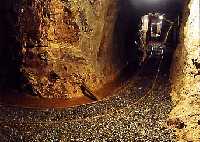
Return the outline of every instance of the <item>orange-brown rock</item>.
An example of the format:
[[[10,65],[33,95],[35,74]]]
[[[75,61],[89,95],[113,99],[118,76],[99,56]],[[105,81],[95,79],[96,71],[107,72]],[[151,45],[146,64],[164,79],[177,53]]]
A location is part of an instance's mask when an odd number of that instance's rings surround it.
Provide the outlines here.
[[[172,78],[172,91],[171,96],[175,106],[172,110],[170,117],[173,119],[179,119],[183,120],[186,127],[182,129],[176,129],[177,141],[195,141],[195,142],[200,140],[200,126],[198,125],[198,121],[200,118],[200,77],[199,73],[200,57],[200,31],[199,27],[200,25],[199,18],[199,14],[200,4],[198,0],[188,0],[185,6],[181,31],[181,37],[180,44],[177,48],[174,58],[174,61],[172,67],[171,80]]]
[[[21,34],[20,39],[22,47],[22,56],[23,64],[21,71],[25,77],[26,81],[23,86],[24,90],[29,90],[29,93],[37,94],[43,97],[48,97],[52,98],[57,97],[62,97],[66,98],[82,96],[83,95],[80,87],[81,84],[85,84],[91,91],[95,91],[101,88],[106,83],[113,79],[121,69],[121,63],[113,58],[115,56],[113,50],[113,33],[117,12],[117,1],[113,0],[43,0],[39,1],[35,0],[28,0],[23,3],[21,7],[19,19],[19,25]]]

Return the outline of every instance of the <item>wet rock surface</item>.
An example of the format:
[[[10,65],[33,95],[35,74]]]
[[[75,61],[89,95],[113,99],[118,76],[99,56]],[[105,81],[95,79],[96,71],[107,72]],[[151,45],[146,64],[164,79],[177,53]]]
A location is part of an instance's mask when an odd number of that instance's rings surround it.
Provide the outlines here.
[[[61,0],[45,0],[39,1],[33,0],[31,1],[22,1],[19,16],[20,38],[22,49],[22,64],[21,71],[24,77],[24,85],[22,86],[23,90],[30,94],[39,95],[40,97],[51,98],[74,98],[84,96],[80,85],[86,84],[87,88],[90,88],[94,91],[100,88],[103,84],[107,82],[112,74],[120,70],[113,69],[113,61],[109,58],[113,56],[112,54],[112,35],[117,11],[116,4],[118,2],[112,1],[99,0],[91,1],[83,1],[79,0],[75,1]],[[100,54],[105,52],[107,54]],[[111,7],[112,11],[109,10]]]
[[[149,72],[146,71],[129,80],[122,88],[115,92],[114,96],[93,104],[78,106],[80,107],[61,109],[51,109],[39,110],[28,108],[11,107],[1,106],[1,133],[0,133],[2,141],[175,141],[175,137],[173,134],[173,129],[167,129],[167,122],[168,114],[171,110],[171,101],[169,96],[170,88],[168,77],[159,76],[156,84],[153,90],[151,90],[154,77],[149,75]]]
[[[3,90],[6,85],[10,89],[14,89],[19,90],[19,93],[24,93],[35,96],[39,96],[43,98],[65,98],[63,99],[76,98],[84,95],[80,86],[84,83],[91,91],[95,91],[99,89],[105,84],[114,79],[123,67],[125,61],[120,59],[125,55],[116,54],[122,50],[120,48],[117,44],[118,41],[113,41],[114,31],[116,20],[118,13],[118,1],[113,0],[109,1],[105,0],[88,0],[84,1],[80,0],[31,0],[9,1],[3,0],[2,4],[0,8],[2,18],[0,23],[1,27],[0,41],[2,45],[0,49],[1,59],[0,64],[3,68],[0,72],[0,85]]]

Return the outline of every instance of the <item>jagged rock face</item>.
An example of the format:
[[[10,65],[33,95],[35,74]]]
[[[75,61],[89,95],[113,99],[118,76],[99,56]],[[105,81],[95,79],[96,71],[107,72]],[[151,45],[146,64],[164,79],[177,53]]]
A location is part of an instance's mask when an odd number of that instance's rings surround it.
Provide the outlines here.
[[[198,12],[200,7],[199,6],[199,0],[188,0],[188,3],[186,4],[184,13],[183,17],[183,21],[181,31],[181,42],[176,51],[174,59],[174,62],[172,66],[172,91],[171,96],[172,94],[172,99],[175,103],[175,106],[172,111],[170,117],[174,119],[179,119],[184,122],[185,126],[184,128],[176,130],[177,136],[177,141],[199,141],[200,135],[200,125],[197,123],[200,119],[200,61],[200,45],[199,16],[200,16]]]
[[[113,0],[43,0],[39,1],[35,0],[24,1],[21,4],[19,20],[20,34],[20,39],[22,47],[23,63],[21,70],[26,79],[23,88],[26,90],[30,90],[31,93],[39,95],[43,97],[65,97],[63,98],[77,97],[83,95],[80,88],[80,84],[84,84],[93,91],[97,90],[102,87],[105,83],[113,79],[113,78],[120,69],[120,66],[115,64],[120,63],[113,60],[113,47],[112,40],[113,32],[117,11],[117,1]]]

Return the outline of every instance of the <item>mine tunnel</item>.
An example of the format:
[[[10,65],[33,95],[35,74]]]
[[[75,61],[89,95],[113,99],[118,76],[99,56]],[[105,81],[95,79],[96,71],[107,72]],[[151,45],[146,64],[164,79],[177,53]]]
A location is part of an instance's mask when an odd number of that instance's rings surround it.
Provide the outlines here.
[[[199,141],[200,135],[200,100],[200,41],[199,0],[1,0],[0,9],[0,134],[0,141],[7,142],[14,141],[45,141],[59,141],[63,142],[74,141],[146,141],[152,142],[167,141]]]
[[[115,37],[117,42],[123,52],[123,56],[128,63],[137,66],[137,65],[139,61],[138,55],[139,56],[138,48],[135,44],[134,42],[138,40],[139,32],[140,28],[141,17],[145,15],[146,14],[154,12],[158,12],[162,13],[166,15],[166,17],[175,22],[177,22],[175,26],[177,26],[172,30],[176,30],[177,35],[172,35],[175,33],[171,32],[170,34],[171,34],[169,39],[167,40],[170,40],[170,38],[176,38],[174,41],[171,39],[172,44],[170,45],[172,49],[171,48],[172,52],[167,55],[173,55],[173,51],[176,47],[178,43],[178,36],[180,25],[177,25],[178,22],[181,22],[181,17],[183,5],[183,1],[156,1],[158,2],[152,1],[151,2],[143,1],[125,0],[127,1],[120,1],[119,4],[119,14],[116,23],[115,27],[116,31],[116,35],[114,31],[115,36],[117,37],[113,36],[115,41]],[[168,57],[167,58],[167,59],[169,63],[170,64],[172,57],[172,56]],[[165,69],[170,68],[168,65]]]
[[[60,44],[63,42],[68,42],[72,45],[79,42],[80,49],[90,52],[88,49],[83,49],[88,46],[87,42],[94,42],[84,39],[86,33],[91,31],[87,29],[89,24],[87,18],[83,15],[84,11],[79,13],[81,26],[77,23],[74,22],[74,17],[69,8],[64,8],[64,18],[67,23],[60,24],[58,20],[62,20],[62,17],[56,17],[56,11],[51,10],[47,11],[48,3],[38,3],[34,1],[27,1],[26,3],[14,2],[4,2],[5,7],[1,7],[2,14],[1,27],[3,32],[1,32],[1,46],[1,62],[2,66],[6,66],[1,70],[1,88],[11,88],[24,91],[29,94],[36,95],[43,92],[49,94],[55,91],[53,89],[48,87],[54,85],[61,78],[66,78],[66,76],[70,76],[73,88],[73,84],[77,84],[76,80],[80,80],[84,83],[80,87],[80,91],[87,90],[93,96],[90,87],[100,89],[90,82],[91,78],[86,78],[82,75],[75,73],[76,77],[72,76],[73,72],[82,69],[77,67],[72,68],[69,74],[63,75],[65,72],[60,70],[70,70],[70,65],[68,63],[64,66],[53,67],[52,70],[49,66],[56,66],[51,63],[48,65],[48,56],[54,52],[57,53],[57,51],[45,49],[46,43],[44,39],[46,35],[47,44],[52,44],[48,42],[49,38],[51,39],[53,45],[54,40]],[[105,24],[102,34],[105,34],[103,38],[100,42],[100,46],[97,55],[97,64],[98,68],[93,68],[96,70],[100,70],[104,77],[114,76],[114,78],[107,80],[96,80],[103,83],[98,84],[104,89],[107,83],[113,80],[122,81],[128,80],[139,68],[140,54],[138,47],[134,44],[138,39],[139,27],[142,16],[152,12],[158,12],[166,14],[167,18],[173,21],[180,20],[182,9],[182,1],[174,1],[154,2],[127,0],[121,0],[109,5],[114,8],[107,10],[108,21],[111,18],[112,25]],[[77,65],[85,60],[91,60],[92,67],[95,59],[84,58],[85,54],[83,51],[83,55],[70,54],[62,55],[65,59],[65,61],[70,62]],[[51,25],[51,18],[57,20],[56,26],[54,26],[54,35],[48,31],[45,33],[39,29],[39,23],[44,23],[47,18],[49,21],[49,25]],[[165,63],[162,70],[169,72],[170,65],[172,58],[173,52],[178,42],[178,37],[175,42],[170,45],[172,50],[165,58],[164,56]],[[62,51],[54,56],[59,59],[55,62],[60,62],[60,56],[67,51]],[[63,92],[60,86],[66,86],[63,84],[57,84],[59,87],[58,97]],[[36,80],[47,77],[49,82],[41,82]],[[63,34],[55,34],[59,29],[63,29]],[[72,91],[80,94],[76,86]],[[43,86],[45,83],[49,84],[45,90],[43,90]],[[83,43],[73,40],[78,40],[78,38],[82,38]],[[44,13],[34,10],[35,6]],[[74,29],[79,26],[83,31],[81,31]],[[99,78],[99,76],[93,73],[95,78]],[[178,33],[179,27],[176,27],[176,33]],[[91,54],[90,58],[95,58],[95,56]],[[33,86],[35,80],[37,85]],[[30,22],[34,24],[30,27]],[[105,33],[108,28],[109,33]],[[150,66],[155,66],[152,62]],[[90,80],[85,82],[81,80]],[[73,30],[69,28],[73,26]],[[81,47],[81,43],[85,47]],[[56,7],[58,5],[52,5]],[[78,37],[82,34],[82,37]],[[46,47],[50,49],[52,47]],[[59,73],[62,74],[60,77]]]
[[[28,1],[23,3],[19,2],[4,2],[5,7],[1,7],[1,38],[1,63],[4,67],[1,71],[1,88],[8,90],[18,90],[34,96],[41,94],[48,98],[45,94],[53,94],[48,97],[56,96],[63,97],[62,93],[66,94],[71,91],[73,97],[74,92],[78,94],[77,97],[84,95],[92,98],[96,98],[93,92],[109,89],[104,86],[115,86],[119,83],[126,81],[137,72],[140,67],[140,51],[135,43],[139,38],[139,34],[141,17],[149,13],[157,12],[165,14],[166,17],[177,24],[181,21],[181,17],[183,6],[183,1],[154,1],[150,2],[144,1],[125,0],[120,0],[112,4],[108,4],[107,11],[100,11],[98,16],[106,16],[109,18],[101,20],[106,24],[100,25],[89,23],[84,11],[79,11],[80,23],[75,23],[75,17],[69,7],[61,6],[64,17],[58,15],[54,9],[47,9],[55,3]],[[169,73],[173,53],[178,43],[179,24],[174,26],[169,39],[171,43],[169,53],[163,58],[162,71]],[[90,39],[90,33],[98,34],[99,33],[90,27],[103,26],[101,32],[103,38],[99,40],[100,47],[94,47],[97,45],[94,40],[85,38],[87,35]],[[64,43],[68,43],[75,47],[78,44],[78,50],[83,51],[80,55],[71,49],[64,50],[63,46],[69,46]],[[86,59],[91,64],[96,72],[86,72],[82,67],[90,69],[86,64]],[[94,48],[99,48],[97,54],[97,62],[95,55],[91,52],[96,52]],[[49,30],[45,31],[45,23],[47,21]],[[54,46],[60,46],[61,51],[55,50]],[[70,78],[70,80],[67,86],[64,80]],[[152,61],[149,66],[155,66],[154,60]],[[94,83],[92,83],[90,76],[94,76]],[[98,89],[95,83],[100,82]],[[99,4],[97,1],[89,4]],[[62,83],[56,83],[63,78]],[[88,74],[89,78],[85,77],[84,74]],[[52,62],[58,62],[57,66]],[[59,64],[66,62],[64,66]],[[110,20],[113,23],[106,23]],[[63,28],[63,33],[59,30]],[[88,48],[93,48],[90,52]],[[73,89],[68,90],[69,86]],[[47,84],[44,90],[44,84]],[[66,3],[64,1],[59,4]],[[38,10],[34,10],[37,6]],[[56,23],[51,19],[55,19]],[[175,37],[175,40],[170,40]],[[81,69],[76,65],[81,66]],[[58,89],[53,89],[53,86]],[[50,29],[54,31],[53,34]],[[44,28],[41,30],[42,25]],[[41,81],[42,77],[44,81]],[[79,82],[76,80],[82,80]],[[61,88],[64,88],[64,92]],[[54,51],[55,55],[52,54]],[[175,33],[178,35],[173,35]]]

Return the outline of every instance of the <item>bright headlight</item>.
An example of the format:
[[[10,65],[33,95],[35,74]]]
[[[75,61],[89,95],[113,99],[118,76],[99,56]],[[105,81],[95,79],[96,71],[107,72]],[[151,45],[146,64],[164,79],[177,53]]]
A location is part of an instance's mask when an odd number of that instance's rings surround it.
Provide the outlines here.
[[[164,19],[164,16],[159,16],[159,19],[162,20]]]

